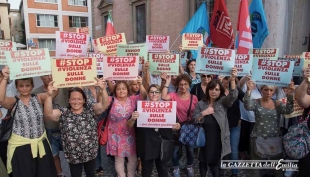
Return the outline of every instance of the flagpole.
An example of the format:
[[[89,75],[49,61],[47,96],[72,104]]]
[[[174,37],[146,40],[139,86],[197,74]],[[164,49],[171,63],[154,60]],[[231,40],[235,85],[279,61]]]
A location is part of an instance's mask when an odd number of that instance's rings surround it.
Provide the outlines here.
[[[175,41],[173,43],[171,47],[170,46],[170,51],[171,49],[174,45],[176,41],[177,41],[180,36],[180,34],[179,34]]]

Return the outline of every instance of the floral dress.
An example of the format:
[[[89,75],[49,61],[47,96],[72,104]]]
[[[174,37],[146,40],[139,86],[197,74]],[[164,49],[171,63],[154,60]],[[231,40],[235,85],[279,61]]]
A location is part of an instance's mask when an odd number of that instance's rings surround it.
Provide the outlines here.
[[[134,128],[128,128],[127,125],[127,121],[131,116],[136,107],[137,100],[139,99],[140,95],[134,95],[127,98],[126,102],[122,104],[120,101],[115,98],[111,109],[109,115],[108,135],[107,150],[107,154],[109,154],[113,156],[124,157],[129,157],[133,155],[136,155],[136,150],[135,133]]]

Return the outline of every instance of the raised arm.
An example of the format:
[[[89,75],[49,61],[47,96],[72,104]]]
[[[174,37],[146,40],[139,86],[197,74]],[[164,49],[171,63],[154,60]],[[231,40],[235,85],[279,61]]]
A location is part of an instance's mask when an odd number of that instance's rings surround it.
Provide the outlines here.
[[[293,94],[295,90],[295,87],[293,82],[292,81],[288,87],[287,96],[287,101],[285,106],[281,101],[277,101],[277,113],[280,114],[291,114],[294,110],[294,99]]]
[[[145,100],[147,97],[147,92],[142,83],[142,79],[139,75],[137,78],[139,78],[137,80],[137,84],[138,84],[140,88],[139,93],[140,91],[140,100]]]
[[[61,113],[59,109],[53,109],[53,105],[52,102],[53,96],[52,96],[57,90],[57,88],[53,86],[53,83],[55,82],[51,82],[50,84],[49,82],[48,88],[44,102],[44,118],[49,119],[55,121],[59,121],[59,119],[61,115]]]
[[[295,98],[300,107],[306,108],[310,106],[310,97],[307,93],[307,88],[308,90],[309,84],[308,77],[310,77],[310,68],[306,68],[308,69],[303,69],[303,80],[301,84],[297,87],[295,94]]]
[[[143,66],[143,72],[142,76],[143,82],[142,82],[145,89],[148,90],[150,83],[150,74],[148,70],[149,66],[149,62],[147,61]]]
[[[10,70],[8,66],[5,66],[2,70],[2,74],[3,76],[0,81],[0,104],[3,108],[7,109],[11,109],[15,103],[16,101],[17,100],[13,97],[7,97],[6,94],[6,89],[9,78]]]
[[[99,102],[95,103],[93,107],[96,115],[98,115],[105,111],[108,108],[109,104],[109,100],[108,95],[106,90],[106,86],[107,82],[103,78],[97,79],[99,78],[95,78],[97,82],[95,85],[95,86],[100,88],[100,94],[99,92],[100,97]]]
[[[256,106],[256,101],[252,99],[251,98],[251,88],[253,87],[254,83],[252,80],[249,80],[247,83],[247,90],[245,95],[243,99],[245,109],[249,111],[254,111],[254,110]]]
[[[107,81],[109,92],[111,95],[114,94],[114,86],[112,82],[113,81],[108,80]]]
[[[171,101],[171,99],[169,95],[168,96],[168,91],[169,85],[171,81],[171,77],[172,76],[168,75],[166,77],[166,83],[162,91],[162,100],[167,101]]]
[[[222,98],[222,104],[226,107],[230,107],[238,97],[238,92],[236,84],[237,69],[234,67],[233,66],[230,78],[230,87],[229,94],[227,96]]]

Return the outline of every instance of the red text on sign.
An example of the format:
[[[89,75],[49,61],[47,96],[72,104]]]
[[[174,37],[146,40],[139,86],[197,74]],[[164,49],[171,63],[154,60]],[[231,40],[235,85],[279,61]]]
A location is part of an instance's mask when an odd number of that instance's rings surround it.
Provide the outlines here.
[[[92,65],[92,59],[90,58],[84,58],[82,59],[56,59],[56,65],[57,67],[72,66],[79,66]]]

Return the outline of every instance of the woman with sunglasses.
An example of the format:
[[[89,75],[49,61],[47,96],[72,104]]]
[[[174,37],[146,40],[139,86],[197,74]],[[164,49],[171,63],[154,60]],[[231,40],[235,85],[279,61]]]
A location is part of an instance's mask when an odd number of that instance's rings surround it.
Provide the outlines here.
[[[154,161],[156,166],[159,177],[168,177],[168,164],[167,166],[168,161],[161,161],[160,159],[161,145],[162,139],[168,140],[172,140],[172,128],[147,128],[136,127],[136,122],[137,118],[139,118],[139,112],[135,111],[132,115],[132,118],[127,121],[127,126],[131,127],[135,126],[136,128],[136,139],[137,153],[142,161],[142,177],[151,177]],[[160,86],[156,85],[157,84],[153,84],[149,86],[148,93],[148,97],[150,101],[161,101],[161,95]],[[180,129],[180,124],[176,123],[173,128],[177,130]]]
[[[201,83],[195,84],[191,90],[190,93],[196,96],[197,96],[198,100],[199,101],[204,98],[207,84],[213,79],[213,75],[201,74]]]

